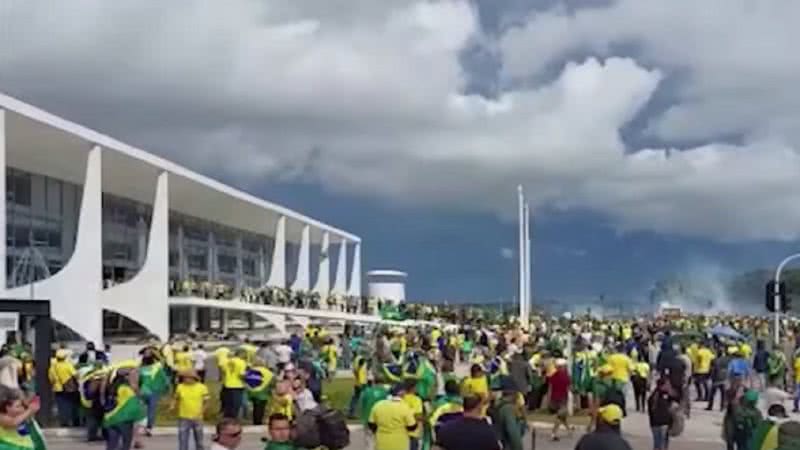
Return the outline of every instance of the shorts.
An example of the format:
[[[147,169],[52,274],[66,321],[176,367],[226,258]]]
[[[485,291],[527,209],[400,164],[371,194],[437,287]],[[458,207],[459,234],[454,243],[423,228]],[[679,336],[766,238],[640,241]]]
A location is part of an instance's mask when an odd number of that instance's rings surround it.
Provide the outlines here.
[[[669,434],[668,432],[669,428],[666,424],[662,426],[657,426],[651,427],[651,430],[653,438],[653,449],[667,449],[669,444]]]
[[[549,409],[551,414],[555,414],[558,418],[564,418],[568,416],[567,399],[563,400],[557,400],[559,401],[550,400]]]

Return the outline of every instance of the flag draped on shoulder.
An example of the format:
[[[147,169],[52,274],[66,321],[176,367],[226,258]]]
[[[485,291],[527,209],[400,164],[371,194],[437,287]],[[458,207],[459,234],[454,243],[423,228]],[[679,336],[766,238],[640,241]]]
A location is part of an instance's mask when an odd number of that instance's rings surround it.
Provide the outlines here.
[[[258,400],[267,400],[269,396],[269,388],[274,377],[273,373],[267,367],[252,367],[247,369],[244,380],[247,387],[248,395],[251,399]]]
[[[128,422],[136,422],[144,418],[146,414],[143,404],[129,385],[122,383],[116,386],[112,395],[107,396],[105,408],[104,422],[103,425],[109,427]]]
[[[160,395],[168,391],[170,384],[169,378],[161,363],[156,363],[149,365],[139,367],[140,392],[141,394],[146,396],[151,395]]]
[[[16,430],[0,429],[0,450],[46,450],[46,445],[41,430],[36,422],[32,420],[19,426]]]

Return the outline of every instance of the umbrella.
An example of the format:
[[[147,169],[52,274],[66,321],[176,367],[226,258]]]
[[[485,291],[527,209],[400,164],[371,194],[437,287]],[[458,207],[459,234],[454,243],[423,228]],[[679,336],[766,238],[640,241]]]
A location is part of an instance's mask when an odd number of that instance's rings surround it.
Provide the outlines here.
[[[710,334],[721,337],[726,337],[732,339],[744,340],[746,338],[735,330],[729,326],[723,325],[717,325],[709,330]]]

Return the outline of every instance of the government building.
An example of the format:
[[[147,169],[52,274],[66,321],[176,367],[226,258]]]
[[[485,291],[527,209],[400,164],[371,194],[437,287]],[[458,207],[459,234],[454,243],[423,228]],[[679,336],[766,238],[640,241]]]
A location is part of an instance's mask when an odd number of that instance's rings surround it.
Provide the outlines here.
[[[5,221],[0,272],[3,298],[50,300],[52,318],[63,328],[86,340],[101,342],[118,323],[130,322],[163,340],[177,329],[188,332],[209,327],[212,318],[224,328],[228,311],[257,315],[284,330],[286,321],[302,324],[316,318],[377,321],[376,312],[361,296],[360,237],[226,185],[164,159],[4,95],[0,94],[0,163],[4,168],[0,187],[4,192],[0,219]]]

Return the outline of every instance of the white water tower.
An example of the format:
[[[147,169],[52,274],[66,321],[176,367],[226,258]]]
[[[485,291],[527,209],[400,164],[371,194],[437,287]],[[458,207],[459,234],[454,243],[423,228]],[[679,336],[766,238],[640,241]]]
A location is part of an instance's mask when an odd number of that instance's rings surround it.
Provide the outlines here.
[[[408,275],[405,272],[393,270],[374,270],[367,273],[368,285],[368,296],[390,301],[395,304],[404,302],[406,300],[405,293],[405,286]]]

